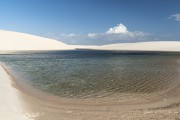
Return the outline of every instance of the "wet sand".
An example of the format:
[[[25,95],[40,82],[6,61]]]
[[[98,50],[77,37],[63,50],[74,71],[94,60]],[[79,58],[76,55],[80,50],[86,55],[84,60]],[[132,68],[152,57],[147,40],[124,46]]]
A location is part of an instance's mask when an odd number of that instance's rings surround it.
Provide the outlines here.
[[[0,66],[0,82],[1,80],[0,89],[0,98],[1,102],[0,115],[0,119],[7,120],[65,120],[148,120],[152,119],[163,120],[176,120],[180,119],[180,99],[179,95],[180,91],[180,87],[179,86],[175,89],[170,92],[165,96],[151,103],[147,103],[127,105],[109,104],[111,105],[105,104],[97,104],[99,103],[91,104],[85,103],[80,100],[74,100],[64,99],[50,95],[49,95],[25,85],[17,82],[13,78],[9,73],[5,66]]]

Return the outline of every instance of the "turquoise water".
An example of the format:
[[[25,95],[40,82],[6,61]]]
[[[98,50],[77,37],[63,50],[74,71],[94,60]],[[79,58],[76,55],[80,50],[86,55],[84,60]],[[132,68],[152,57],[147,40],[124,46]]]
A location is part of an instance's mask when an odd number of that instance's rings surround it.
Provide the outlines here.
[[[127,53],[108,51],[55,51],[53,52],[29,53],[24,54],[8,55],[0,55],[0,61],[8,66],[12,68],[15,73],[22,78],[22,80],[36,88],[57,96],[69,98],[95,99],[99,98],[102,100],[104,99],[108,101],[114,99],[117,101],[125,101],[142,99],[144,96],[144,99],[158,96],[166,94],[170,90],[177,86],[179,84],[179,80],[178,76],[179,72],[179,66],[180,54],[150,53],[137,53],[135,52]]]

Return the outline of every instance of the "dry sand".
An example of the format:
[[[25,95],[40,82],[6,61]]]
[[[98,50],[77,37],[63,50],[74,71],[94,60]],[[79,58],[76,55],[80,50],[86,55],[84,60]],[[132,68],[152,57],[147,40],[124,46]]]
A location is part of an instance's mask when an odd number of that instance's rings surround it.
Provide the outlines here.
[[[73,47],[65,44],[56,40],[46,38],[33,35],[31,35],[23,33],[8,31],[0,30],[0,51],[5,51],[28,50],[67,50],[74,49]]]
[[[14,84],[11,77],[10,77],[2,66],[0,66],[0,98],[0,120],[31,120],[30,118],[32,114],[29,113],[25,105],[24,106],[24,102],[21,97],[21,92],[17,90],[17,89],[13,87],[14,85]]]
[[[174,51],[179,52],[180,50],[180,41],[162,41],[146,42],[130,43],[126,43],[112,44],[99,46],[77,45],[68,45],[59,41],[52,39],[50,39],[33,35],[23,33],[15,32],[10,31],[0,30],[0,53],[9,52],[20,50],[20,51],[33,50],[65,50],[84,49],[103,50],[119,50],[138,51]]]
[[[148,120],[152,119],[159,120],[176,120],[180,119],[180,103],[179,105],[180,100],[176,100],[177,103],[172,105],[167,103],[171,103],[167,98],[155,103],[144,104],[134,105],[96,105],[98,104],[90,105],[85,105],[81,104],[81,101],[75,103],[71,101],[64,99],[59,99],[54,96],[44,94],[39,91],[32,89],[28,90],[28,89],[20,85],[14,81],[4,66],[0,66],[0,96],[0,119],[3,120]],[[179,98],[179,93],[177,92],[173,96]]]
[[[45,50],[73,50],[77,48],[83,48],[88,49],[97,46],[93,46],[83,45],[85,46],[79,45],[68,45],[59,41],[52,39],[41,37],[24,33],[9,31],[4,30],[0,30],[0,52],[1,54],[12,53],[15,51],[28,51]]]
[[[169,51],[178,52],[180,51],[180,41],[154,41],[152,42],[146,42],[130,43],[125,43],[113,44],[98,46],[94,47],[90,47],[93,49],[100,50],[118,50],[133,51],[164,51],[171,52]]]

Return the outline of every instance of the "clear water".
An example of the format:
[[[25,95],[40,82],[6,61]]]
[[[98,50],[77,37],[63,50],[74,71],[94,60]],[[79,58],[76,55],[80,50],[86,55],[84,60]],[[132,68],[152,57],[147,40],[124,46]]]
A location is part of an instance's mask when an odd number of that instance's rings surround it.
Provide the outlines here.
[[[13,69],[13,71],[17,74],[28,84],[30,84],[36,88],[57,96],[69,98],[96,99],[100,99],[103,103],[103,100],[107,102],[108,101],[124,102],[133,101],[155,97],[166,94],[170,90],[179,84],[179,80],[178,76],[179,72],[179,66],[180,54],[150,53],[137,53],[135,52],[127,53],[108,51],[53,51],[55,52],[30,53],[11,55],[0,55],[0,61]]]

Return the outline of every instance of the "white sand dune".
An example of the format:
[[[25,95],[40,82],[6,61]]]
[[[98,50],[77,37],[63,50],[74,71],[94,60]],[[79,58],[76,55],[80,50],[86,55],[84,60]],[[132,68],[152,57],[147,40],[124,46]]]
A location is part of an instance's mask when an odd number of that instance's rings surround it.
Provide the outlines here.
[[[101,50],[120,50],[135,51],[169,51],[180,52],[180,41],[156,41],[152,42],[147,42],[131,43],[126,43],[112,44],[95,47],[92,47],[92,49]]]
[[[3,30],[0,30],[0,50],[12,50],[10,51],[17,50],[63,50],[74,49],[73,47],[65,44],[61,42],[51,39],[40,37],[23,33],[7,31]]]
[[[119,50],[146,51],[174,51],[179,52],[180,50],[180,41],[162,41],[146,42],[130,43],[126,43],[112,44],[99,46],[77,45],[68,45],[59,41],[51,39],[41,37],[27,34],[23,33],[15,32],[10,31],[0,30],[0,51],[4,51],[29,50],[66,50],[81,49],[85,49],[104,50]]]

